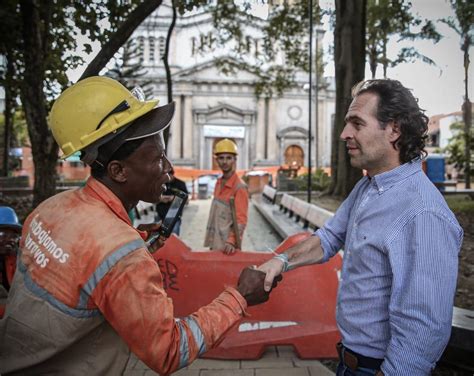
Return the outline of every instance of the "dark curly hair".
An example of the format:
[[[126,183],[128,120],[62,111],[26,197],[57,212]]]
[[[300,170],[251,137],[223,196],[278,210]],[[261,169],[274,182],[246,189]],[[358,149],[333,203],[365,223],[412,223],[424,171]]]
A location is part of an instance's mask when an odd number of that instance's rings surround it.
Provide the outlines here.
[[[420,108],[417,100],[409,89],[405,88],[399,81],[388,79],[373,79],[359,82],[352,90],[352,97],[354,98],[364,93],[373,93],[379,97],[376,116],[383,130],[389,122],[393,122],[399,126],[401,135],[393,144],[394,148],[400,151],[400,162],[405,163],[418,158],[424,158],[427,154],[425,147],[425,143],[427,139],[428,123],[429,119]]]

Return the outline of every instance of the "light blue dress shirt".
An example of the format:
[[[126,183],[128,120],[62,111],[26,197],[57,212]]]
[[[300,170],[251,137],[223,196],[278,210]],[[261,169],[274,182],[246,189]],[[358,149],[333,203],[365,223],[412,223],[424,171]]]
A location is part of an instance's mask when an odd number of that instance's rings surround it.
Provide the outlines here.
[[[363,177],[357,184],[330,221],[315,233],[321,240],[325,262],[342,248],[345,249],[337,302],[336,317],[344,345],[358,353],[370,357],[384,359],[381,369],[385,375],[428,375],[441,355],[450,337],[453,305],[458,269],[458,256],[463,236],[462,230],[439,191],[429,180],[422,170],[420,160],[416,160],[371,178]]]

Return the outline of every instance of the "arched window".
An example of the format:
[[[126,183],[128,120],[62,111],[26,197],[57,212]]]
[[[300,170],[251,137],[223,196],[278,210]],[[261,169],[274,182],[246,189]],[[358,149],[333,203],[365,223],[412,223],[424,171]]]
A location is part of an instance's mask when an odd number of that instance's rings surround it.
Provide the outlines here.
[[[212,32],[209,32],[208,35],[208,46],[210,50],[213,50],[214,45],[216,38],[214,37]]]
[[[160,58],[162,58],[164,56],[165,52],[165,38],[163,37],[159,37],[158,42],[159,46],[159,50]]]
[[[141,62],[143,62],[144,58],[144,39],[143,37],[139,37],[138,40],[138,46],[137,51],[140,63]]]
[[[150,37],[149,40],[149,58],[150,62],[155,62],[155,39],[154,37]]]
[[[193,37],[191,38],[192,56],[194,56],[197,51],[196,38],[197,37]]]

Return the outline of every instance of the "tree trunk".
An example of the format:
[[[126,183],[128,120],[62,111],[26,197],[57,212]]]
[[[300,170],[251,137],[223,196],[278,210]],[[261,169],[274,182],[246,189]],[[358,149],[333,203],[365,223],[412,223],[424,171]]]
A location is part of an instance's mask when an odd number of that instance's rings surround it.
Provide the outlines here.
[[[369,62],[371,74],[371,78],[375,80],[376,74],[378,61],[377,63],[377,52],[376,47],[374,42],[374,45],[371,49],[369,53]]]
[[[383,78],[385,79],[387,78],[388,62],[387,53],[387,49],[388,39],[386,38],[384,38],[383,43]]]
[[[56,168],[59,149],[48,128],[47,121],[48,108],[46,99],[44,95],[45,63],[45,55],[49,47],[49,13],[47,7],[47,2],[41,3],[41,11],[42,19],[40,15],[40,6],[37,0],[22,0],[20,4],[23,26],[23,39],[24,43],[23,50],[25,65],[24,77],[21,86],[21,97],[25,112],[29,136],[31,141],[34,166],[34,190],[33,205],[35,206],[56,192]],[[86,69],[81,78],[97,75],[115,53],[126,41],[140,23],[161,4],[162,0],[148,0],[136,8],[122,25],[103,47],[99,53]]]
[[[170,43],[173,31],[176,23],[177,14],[175,1],[172,1],[172,6],[173,12],[172,21],[168,30],[166,41],[165,50],[163,57],[163,61],[166,73],[168,103],[171,103],[173,100],[173,95],[171,73],[169,65],[169,55]],[[167,145],[169,137],[169,131],[170,133],[169,127],[164,130],[164,136],[165,144]]]
[[[5,79],[5,84],[4,88],[5,92],[4,124],[4,145],[3,168],[3,176],[8,176],[9,170],[9,151],[11,144],[11,137],[13,129],[14,116],[15,110],[15,98],[12,92],[12,84],[14,68],[11,55],[7,53],[6,55],[7,63],[7,69]]]
[[[472,120],[472,105],[469,99],[468,84],[468,70],[470,61],[469,57],[470,38],[466,34],[462,48],[464,55],[465,83],[465,100],[463,104],[463,118],[465,126],[465,158],[466,162],[465,167],[465,185],[466,189],[471,189],[471,181],[470,177],[471,173],[471,168],[470,164],[471,160],[471,154]]]
[[[335,122],[333,131],[332,154],[331,158],[332,176],[330,191],[331,195],[346,197],[362,175],[360,170],[351,167],[345,144],[339,141],[339,137],[345,125],[344,118],[352,99],[351,90],[353,86],[364,78],[365,62],[365,34],[366,12],[366,0],[356,0],[350,1],[336,0],[335,52],[336,98]]]
[[[40,17],[39,10],[39,4],[33,0],[23,0],[20,4],[23,24],[24,58],[25,67],[23,80],[21,86],[21,98],[24,106],[29,135],[32,146],[32,151],[35,173],[34,171],[33,207],[47,198],[55,194],[56,176],[56,165],[58,157],[58,147],[48,128],[47,119],[48,112],[46,99],[44,95],[44,54],[46,46],[44,46],[45,36],[48,32],[49,24],[44,22]]]
[[[125,44],[136,28],[156,9],[161,5],[162,0],[146,0],[141,4],[132,12],[130,14],[126,21],[121,25],[107,43],[103,45],[100,51],[94,59],[90,63],[79,79],[80,80],[92,76],[98,75],[100,72],[110,60],[121,46]]]

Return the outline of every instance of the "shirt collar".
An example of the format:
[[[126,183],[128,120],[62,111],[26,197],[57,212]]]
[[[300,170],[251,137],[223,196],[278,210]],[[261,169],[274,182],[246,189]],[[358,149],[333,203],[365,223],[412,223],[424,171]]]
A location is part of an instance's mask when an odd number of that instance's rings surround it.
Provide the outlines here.
[[[235,171],[234,172],[229,179],[225,182],[224,186],[231,188],[233,187],[234,183],[237,178],[237,175]],[[220,178],[223,179],[223,176]]]
[[[84,192],[89,195],[101,201],[107,205],[114,213],[118,217],[128,224],[128,225],[132,226],[131,220],[122,203],[118,197],[108,188],[103,184],[91,176],[88,179],[84,188]],[[147,231],[140,231],[137,229],[135,229],[145,241],[148,236]]]
[[[371,180],[374,185],[380,194],[388,190],[399,182],[403,180],[417,172],[421,170],[422,161],[419,158],[403,164],[393,169],[374,176]]]

